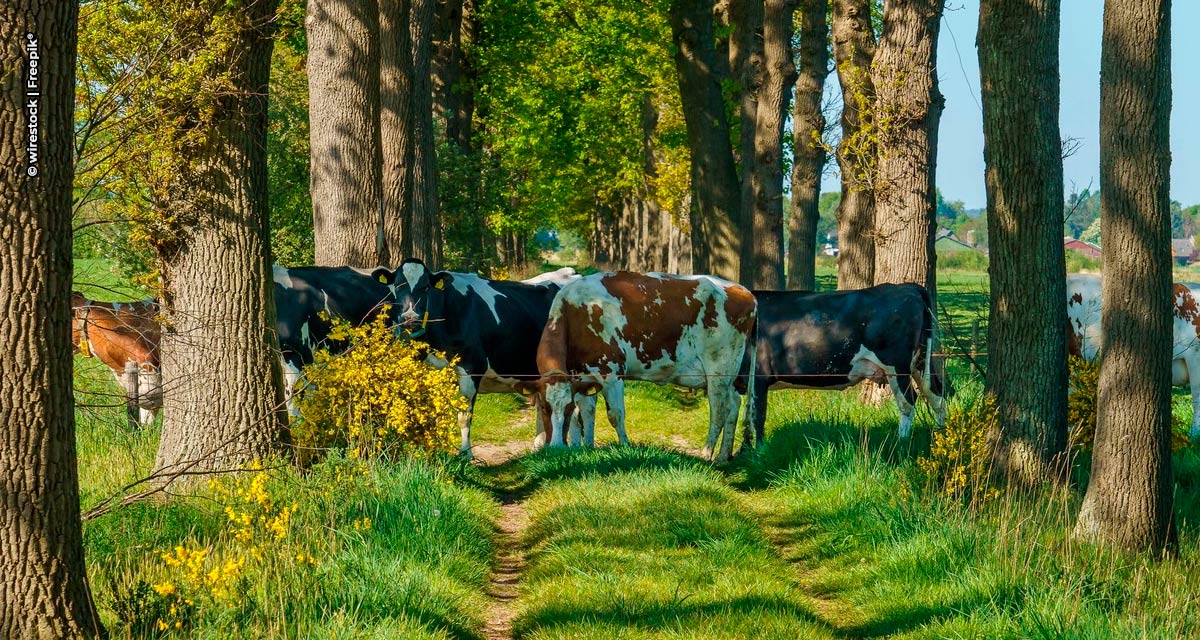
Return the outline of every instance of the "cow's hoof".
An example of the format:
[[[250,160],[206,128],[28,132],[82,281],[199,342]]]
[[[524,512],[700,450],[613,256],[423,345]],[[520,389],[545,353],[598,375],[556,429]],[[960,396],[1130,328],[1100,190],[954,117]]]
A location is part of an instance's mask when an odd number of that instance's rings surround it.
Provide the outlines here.
[[[705,460],[711,460],[713,456],[713,452],[712,449],[706,446],[701,450],[700,457]]]

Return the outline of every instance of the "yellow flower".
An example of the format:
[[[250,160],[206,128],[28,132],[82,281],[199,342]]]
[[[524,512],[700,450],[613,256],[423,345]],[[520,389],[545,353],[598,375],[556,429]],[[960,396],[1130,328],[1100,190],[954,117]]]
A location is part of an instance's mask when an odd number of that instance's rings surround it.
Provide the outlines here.
[[[153,588],[160,596],[169,596],[176,593],[177,589],[175,585],[169,582],[165,582],[158,585],[154,585]]]

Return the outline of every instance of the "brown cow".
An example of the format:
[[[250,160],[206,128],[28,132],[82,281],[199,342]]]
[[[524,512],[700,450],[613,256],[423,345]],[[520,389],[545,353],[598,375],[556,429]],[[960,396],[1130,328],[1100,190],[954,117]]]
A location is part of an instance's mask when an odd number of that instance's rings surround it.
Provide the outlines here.
[[[609,420],[622,443],[627,442],[624,426],[624,380],[628,378],[707,389],[710,406],[710,429],[703,456],[713,456],[719,434],[725,433],[716,461],[729,459],[741,400],[734,386],[755,323],[757,303],[750,291],[739,285],[711,276],[683,276],[667,274],[619,272],[594,274],[567,284],[555,297],[538,350],[539,383],[550,410],[551,446],[563,446],[563,426],[573,404],[577,404],[584,429],[592,424],[595,403],[582,401],[585,395],[598,388],[604,393]],[[754,370],[754,351],[751,347],[750,371]],[[572,443],[578,442],[578,435],[571,433]]]
[[[153,300],[130,302],[105,302],[88,300],[81,293],[72,293],[73,320],[72,325],[72,338],[76,352],[88,357],[95,357],[105,364],[125,391],[127,408],[131,424],[150,425],[162,404],[162,395],[159,353],[160,328],[155,318],[158,314],[158,303]]]

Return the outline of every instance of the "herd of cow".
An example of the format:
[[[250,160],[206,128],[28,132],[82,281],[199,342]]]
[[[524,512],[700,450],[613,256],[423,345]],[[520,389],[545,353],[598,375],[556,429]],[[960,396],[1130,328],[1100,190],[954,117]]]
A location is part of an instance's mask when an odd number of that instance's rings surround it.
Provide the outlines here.
[[[290,394],[302,387],[302,373],[316,348],[328,348],[329,316],[361,325],[388,305],[396,330],[456,358],[460,387],[469,407],[461,418],[463,453],[470,455],[471,415],[477,393],[518,392],[534,396],[538,410],[536,445],[592,444],[597,393],[604,395],[608,419],[624,443],[624,380],[632,379],[706,389],[710,403],[710,431],[704,452],[720,460],[730,456],[742,393],[747,397],[745,440],[762,442],[768,390],[782,388],[844,389],[868,378],[890,387],[900,412],[899,436],[909,436],[917,394],[926,397],[940,426],[944,419],[948,387],[930,364],[934,320],[926,291],[918,285],[882,285],[855,291],[830,292],[752,291],[716,277],[622,272],[578,276],[570,267],[521,282],[486,279],[474,274],[429,270],[422,262],[409,259],[397,270],[338,267],[274,268],[274,288],[279,342]],[[126,303],[92,301],[73,295],[73,339],[79,352],[103,360],[124,387],[132,418],[148,423],[163,403],[158,354],[157,304],[153,301]],[[1200,437],[1200,290],[1175,284],[1173,384],[1190,386],[1195,411],[1190,436]],[[1066,311],[1069,327],[1069,352],[1093,361],[1100,354],[1100,276],[1068,277]]]

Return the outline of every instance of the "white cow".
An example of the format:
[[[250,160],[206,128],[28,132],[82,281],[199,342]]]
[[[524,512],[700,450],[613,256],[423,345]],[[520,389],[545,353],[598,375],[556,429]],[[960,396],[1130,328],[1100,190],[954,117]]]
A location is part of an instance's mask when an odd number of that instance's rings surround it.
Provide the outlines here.
[[[1177,283],[1173,285],[1173,338],[1172,385],[1190,387],[1194,414],[1189,434],[1193,441],[1200,439],[1200,309],[1197,302],[1200,298],[1200,286]],[[1094,362],[1099,356],[1102,346],[1101,321],[1101,277],[1096,275],[1072,275],[1067,278],[1067,313],[1071,334],[1069,338],[1069,353]]]

